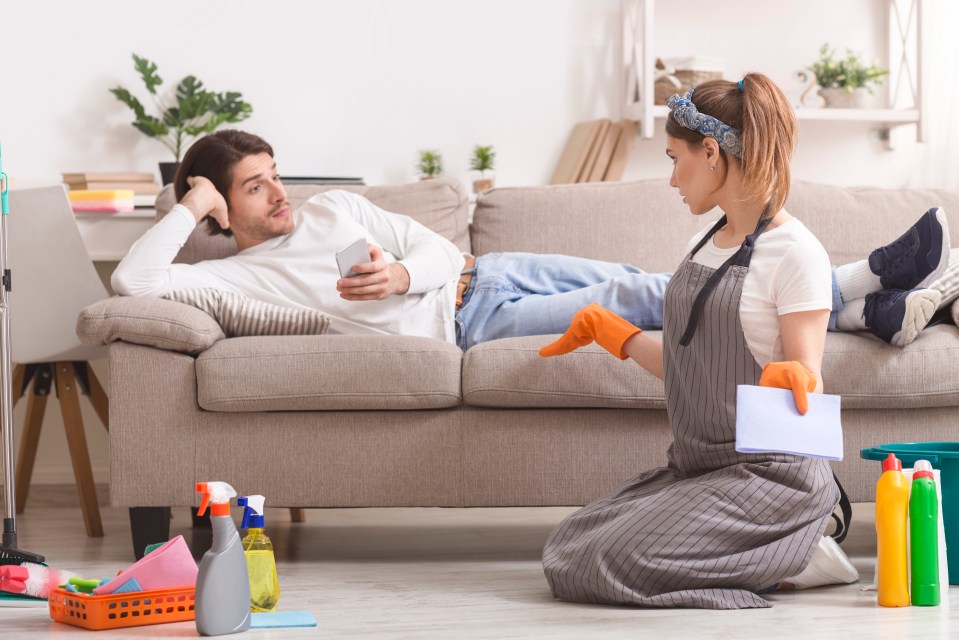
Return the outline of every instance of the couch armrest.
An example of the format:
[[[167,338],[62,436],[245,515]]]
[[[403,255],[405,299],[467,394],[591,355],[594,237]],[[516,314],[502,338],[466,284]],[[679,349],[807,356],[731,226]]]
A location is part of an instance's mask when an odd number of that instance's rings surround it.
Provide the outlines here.
[[[76,330],[81,343],[93,346],[106,345],[112,342],[120,341],[195,355],[207,349],[225,336],[219,324],[208,314],[195,307],[174,301],[155,298],[113,297],[98,302],[83,309],[78,316]]]

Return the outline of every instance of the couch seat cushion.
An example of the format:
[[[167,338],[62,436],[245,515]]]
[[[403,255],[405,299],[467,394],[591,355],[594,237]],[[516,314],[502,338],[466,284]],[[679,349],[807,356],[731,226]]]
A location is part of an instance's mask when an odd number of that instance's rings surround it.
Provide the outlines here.
[[[558,336],[534,336],[493,341],[475,346],[465,354],[463,365],[463,400],[468,405],[494,407],[548,407],[665,408],[663,383],[631,361],[620,361],[593,344],[565,356],[541,359],[537,350]],[[913,408],[941,406],[959,406],[959,329],[950,323],[927,328],[915,342],[905,348],[893,347],[868,333],[830,332],[827,336],[823,367],[826,393],[841,395],[843,409]],[[660,338],[659,331],[648,334]]]
[[[665,409],[663,383],[630,360],[620,361],[598,346],[590,345],[565,356],[543,358],[538,355],[538,349],[559,336],[533,336],[498,340],[477,345],[466,351],[463,363],[463,397],[466,404],[485,407],[558,408],[583,407]],[[659,337],[659,332],[649,331],[649,335]]]
[[[436,409],[460,405],[460,375],[462,352],[455,345],[431,339],[415,337],[326,335],[322,336],[243,337],[221,340],[197,357],[196,364],[199,406],[209,411],[333,410]]]
[[[894,347],[866,332],[851,333],[831,332],[827,335],[823,367],[825,393],[841,394],[843,409],[873,409],[959,406],[959,330],[955,325],[942,324],[925,329],[913,343],[904,348]]]

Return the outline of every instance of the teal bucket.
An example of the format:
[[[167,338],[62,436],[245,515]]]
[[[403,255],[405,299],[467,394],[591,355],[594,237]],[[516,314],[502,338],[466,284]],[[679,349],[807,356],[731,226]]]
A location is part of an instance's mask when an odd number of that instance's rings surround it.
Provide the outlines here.
[[[940,469],[942,501],[941,509],[945,533],[950,584],[954,585],[959,584],[959,442],[922,442],[918,443],[901,443],[885,444],[870,448],[864,448],[859,452],[863,459],[882,461],[891,453],[901,460],[905,468],[911,467],[917,460],[924,459],[929,461],[935,469]]]

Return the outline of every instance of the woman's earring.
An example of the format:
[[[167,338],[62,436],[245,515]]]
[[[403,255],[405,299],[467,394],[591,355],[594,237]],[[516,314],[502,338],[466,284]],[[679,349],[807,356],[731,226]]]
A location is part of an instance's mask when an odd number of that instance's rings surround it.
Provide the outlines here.
[[[710,166],[710,170],[713,171],[715,170],[715,166],[713,165],[714,166]]]

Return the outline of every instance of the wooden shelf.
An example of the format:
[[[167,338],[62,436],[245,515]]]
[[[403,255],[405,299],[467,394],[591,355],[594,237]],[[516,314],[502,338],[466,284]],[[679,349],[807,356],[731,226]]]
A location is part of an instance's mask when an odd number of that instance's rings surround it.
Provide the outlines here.
[[[795,110],[796,115],[798,120],[861,122],[893,125],[900,124],[918,123],[920,117],[918,109],[878,109],[812,108],[802,107]],[[651,112],[655,118],[665,118],[670,110],[664,105],[654,105]]]

